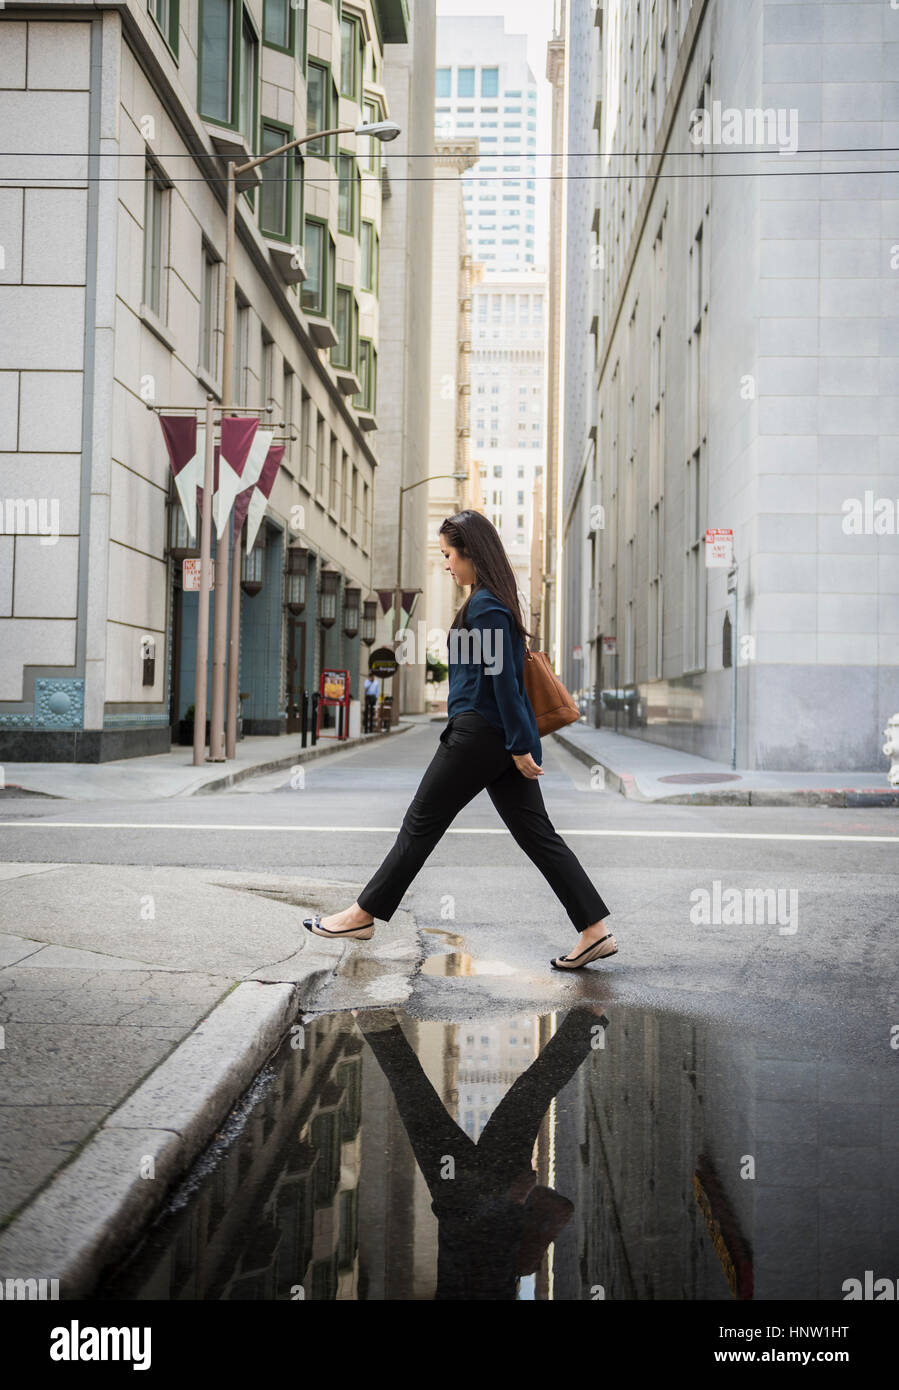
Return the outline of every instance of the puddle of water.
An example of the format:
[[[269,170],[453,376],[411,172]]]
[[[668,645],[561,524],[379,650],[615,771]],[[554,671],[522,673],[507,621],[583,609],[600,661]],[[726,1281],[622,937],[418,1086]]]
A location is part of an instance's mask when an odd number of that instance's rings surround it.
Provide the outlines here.
[[[420,974],[440,977],[481,975],[488,976],[513,976],[519,973],[515,968],[500,960],[485,960],[473,957],[464,951],[450,948],[463,945],[465,940],[462,936],[434,928],[422,928],[423,934],[445,938],[446,946],[438,946],[433,954],[428,955],[421,965]]]
[[[846,1279],[894,1276],[899,1265],[898,1183],[899,1119],[893,1072],[709,1023],[651,1010],[607,1005],[606,1015],[587,1005],[545,1016],[526,1012],[437,1023],[414,1019],[399,1008],[309,1016],[264,1072],[143,1240],[94,1296],[101,1299],[218,1300],[620,1300],[843,1299]]]

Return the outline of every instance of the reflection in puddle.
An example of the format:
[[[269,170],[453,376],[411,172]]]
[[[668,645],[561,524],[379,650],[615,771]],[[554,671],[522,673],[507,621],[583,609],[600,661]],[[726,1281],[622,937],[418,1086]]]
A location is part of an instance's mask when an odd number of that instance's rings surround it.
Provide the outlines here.
[[[447,944],[444,949],[438,948],[434,954],[428,956],[421,965],[420,973],[427,976],[454,977],[479,975],[490,976],[512,976],[520,972],[502,960],[485,960],[476,958],[457,948],[465,944],[462,936],[433,928],[422,928],[423,934],[442,937]]]
[[[897,1268],[896,1163],[899,1128],[893,1074],[748,1037],[730,1028],[618,1005],[557,1013],[425,1023],[392,1008],[312,1017],[283,1047],[255,1088],[256,1097],[236,1138],[200,1163],[130,1259],[107,1280],[98,1297],[131,1299],[582,1300],[842,1299],[844,1280],[889,1274]]]

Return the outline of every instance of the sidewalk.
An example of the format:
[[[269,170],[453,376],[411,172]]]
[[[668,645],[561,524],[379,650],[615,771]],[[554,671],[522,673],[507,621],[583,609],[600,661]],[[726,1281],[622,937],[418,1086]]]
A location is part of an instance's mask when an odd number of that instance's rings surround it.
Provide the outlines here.
[[[603,728],[598,730],[582,722],[567,726],[552,736],[588,766],[601,768],[605,786],[618,791],[630,799],[643,802],[689,805],[821,806],[852,807],[899,806],[899,788],[891,788],[887,779],[888,761],[885,757],[883,772],[837,772],[805,773],[731,769],[729,765]]]
[[[326,914],[346,905],[346,886],[336,881],[200,869],[50,864],[0,864],[0,920],[18,922],[22,935],[0,934],[0,992],[4,1033],[0,1067],[0,1278],[58,1278],[61,1299],[87,1297],[105,1265],[121,1257],[215,1131],[348,948],[308,934],[300,919],[314,910]],[[410,914],[400,910],[370,943],[353,947],[360,953],[414,964],[422,953]]]
[[[263,773],[289,768],[299,763],[391,737],[412,727],[403,717],[392,731],[339,740],[333,737],[321,737],[316,745],[302,748],[300,734],[264,737],[250,736],[238,741],[234,760],[194,767],[192,747],[174,747],[167,753],[95,764],[9,762],[0,767],[0,796],[3,788],[72,800],[135,800],[185,797],[217,791]]]

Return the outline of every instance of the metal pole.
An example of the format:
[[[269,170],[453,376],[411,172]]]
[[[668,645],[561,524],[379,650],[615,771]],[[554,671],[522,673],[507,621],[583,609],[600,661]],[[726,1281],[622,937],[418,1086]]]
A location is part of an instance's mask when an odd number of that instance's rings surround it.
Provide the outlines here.
[[[228,630],[227,621],[228,569],[231,549],[231,526],[229,517],[216,553],[212,699],[210,721],[210,761],[224,761],[225,753],[221,743],[225,717],[225,674]],[[235,205],[236,190],[234,162],[228,160],[225,293],[222,365],[222,419],[230,408],[233,391],[234,279]]]
[[[732,698],[731,721],[731,768],[736,770],[737,731],[738,665],[738,644],[737,623],[738,605],[737,572],[736,563],[734,563],[733,617],[732,622]]]
[[[404,493],[405,489],[401,486],[399,492],[399,524],[397,562],[397,579],[394,604],[394,630],[393,635],[395,644],[397,639],[402,610],[401,572],[403,545],[403,513]],[[401,668],[398,663],[392,682],[394,688],[391,717],[391,726],[398,724],[401,683]]]
[[[233,759],[236,755],[239,650],[240,646],[241,580],[241,531],[233,539],[231,578],[230,631],[228,650],[228,676],[226,726],[226,758]],[[227,531],[232,532],[232,519],[229,515]],[[263,527],[257,539],[260,543],[266,531]]]
[[[194,719],[193,764],[200,767],[205,761],[205,733],[207,706],[207,673],[208,659],[211,534],[214,451],[214,420],[212,396],[207,396],[205,412],[204,499],[201,521],[201,552],[200,587],[198,602]]]

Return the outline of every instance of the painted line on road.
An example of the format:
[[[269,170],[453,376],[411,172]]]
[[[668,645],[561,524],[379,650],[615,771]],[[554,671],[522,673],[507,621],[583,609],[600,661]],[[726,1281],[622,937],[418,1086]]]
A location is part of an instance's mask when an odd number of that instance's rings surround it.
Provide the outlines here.
[[[209,823],[160,823],[70,822],[25,819],[0,822],[0,828],[45,829],[151,830],[158,831],[219,831],[273,833],[350,833],[397,834],[401,827],[355,826],[345,826]],[[899,831],[892,835],[817,834],[809,833],[682,831],[662,830],[564,828],[557,831],[562,836],[717,839],[732,840],[825,841],[861,843],[897,843]],[[451,827],[443,834],[468,835],[509,835],[505,826],[477,828]]]

